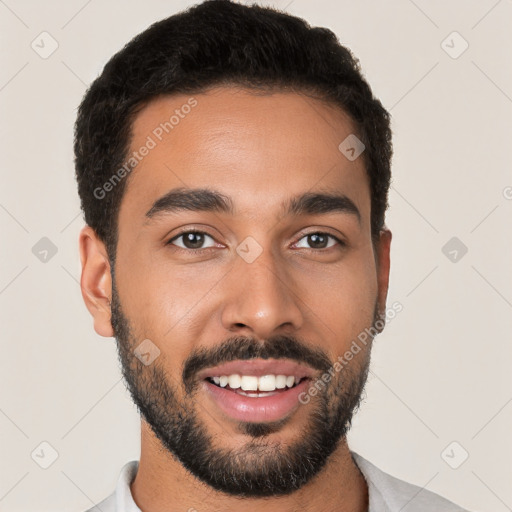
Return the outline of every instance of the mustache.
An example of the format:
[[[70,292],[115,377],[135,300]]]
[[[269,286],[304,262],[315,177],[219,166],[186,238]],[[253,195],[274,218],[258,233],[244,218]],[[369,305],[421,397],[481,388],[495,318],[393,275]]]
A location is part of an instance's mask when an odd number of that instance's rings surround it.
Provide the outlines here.
[[[290,359],[309,366],[323,373],[328,371],[332,364],[326,353],[317,347],[313,347],[293,337],[284,335],[277,335],[262,342],[250,337],[237,336],[228,339],[218,347],[213,349],[200,348],[195,351],[189,356],[183,364],[182,379],[187,392],[191,392],[197,384],[194,379],[198,372],[206,368],[237,360],[246,360],[259,358],[264,359]]]

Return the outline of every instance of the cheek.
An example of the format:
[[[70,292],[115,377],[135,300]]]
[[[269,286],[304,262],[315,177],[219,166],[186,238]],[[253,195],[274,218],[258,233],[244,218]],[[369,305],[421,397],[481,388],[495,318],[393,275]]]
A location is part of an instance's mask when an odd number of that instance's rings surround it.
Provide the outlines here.
[[[215,291],[216,283],[222,284],[222,276],[227,271],[219,266],[200,267],[193,265],[176,265],[162,258],[156,258],[148,255],[146,259],[142,258],[130,260],[131,271],[127,272],[128,266],[124,266],[124,272],[118,277],[121,284],[119,291],[124,312],[128,317],[138,337],[148,338],[155,342],[171,364],[180,363],[187,357],[199,338],[200,333],[211,317],[211,293]]]
[[[345,259],[338,265],[333,266],[326,270],[326,268],[311,269],[301,278],[303,294],[301,298],[312,313],[312,322],[319,322],[314,318],[321,319],[331,336],[340,336],[344,339],[355,337],[372,323],[377,295],[377,283],[375,269],[373,262],[373,254],[364,255],[357,251]]]

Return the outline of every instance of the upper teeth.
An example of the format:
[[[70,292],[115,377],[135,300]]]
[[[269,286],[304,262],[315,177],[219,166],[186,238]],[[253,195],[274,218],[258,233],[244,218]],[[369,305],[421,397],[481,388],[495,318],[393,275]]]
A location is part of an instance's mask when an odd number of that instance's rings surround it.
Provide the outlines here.
[[[299,377],[282,375],[265,375],[260,377],[235,374],[227,376],[225,375],[212,377],[214,383],[223,387],[228,385],[234,389],[240,388],[245,391],[253,390],[268,391],[273,391],[276,389],[282,389],[286,387],[292,387],[301,380]]]

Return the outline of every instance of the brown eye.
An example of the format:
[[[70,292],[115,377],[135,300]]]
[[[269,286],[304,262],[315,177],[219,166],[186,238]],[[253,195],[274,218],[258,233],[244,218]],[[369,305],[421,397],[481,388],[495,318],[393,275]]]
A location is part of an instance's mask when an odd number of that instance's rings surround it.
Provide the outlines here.
[[[203,247],[206,237],[213,241],[213,238],[209,235],[203,232],[197,231],[186,231],[168,241],[168,244],[176,245],[182,249],[186,249],[195,250],[202,249],[215,246],[213,244],[207,247]],[[180,239],[182,239],[181,245],[173,242]]]
[[[337,244],[344,245],[344,243],[336,237],[327,233],[315,232],[316,233],[311,233],[301,238],[301,240],[305,240],[309,247],[304,247],[310,249],[324,249],[329,248]],[[335,241],[329,245],[329,239]]]

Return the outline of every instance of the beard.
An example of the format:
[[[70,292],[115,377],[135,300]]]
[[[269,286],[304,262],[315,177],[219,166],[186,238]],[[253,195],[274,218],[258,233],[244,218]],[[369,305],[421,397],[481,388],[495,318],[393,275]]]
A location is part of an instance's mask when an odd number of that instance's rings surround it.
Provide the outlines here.
[[[259,358],[288,358],[306,364],[323,374],[334,364],[321,349],[310,347],[291,336],[278,336],[267,339],[264,344],[254,339],[239,336],[226,340],[216,349],[203,349],[193,352],[183,363],[182,375],[170,375],[160,363],[165,358],[157,359],[146,367],[134,354],[134,350],[140,343],[122,310],[115,284],[115,279],[112,275],[111,321],[117,344],[122,373],[133,401],[144,419],[167,451],[199,480],[216,490],[237,497],[264,497],[288,495],[299,489],[319,473],[350,429],[353,415],[360,406],[369,370],[371,344],[331,379],[319,393],[306,405],[310,410],[306,426],[298,439],[286,445],[279,441],[271,439],[271,434],[280,431],[293,419],[294,415],[274,422],[238,422],[237,430],[248,437],[242,448],[232,449],[215,446],[207,424],[199,417],[195,399],[201,383],[196,377],[198,370],[233,360]],[[380,317],[375,303],[373,324]]]

